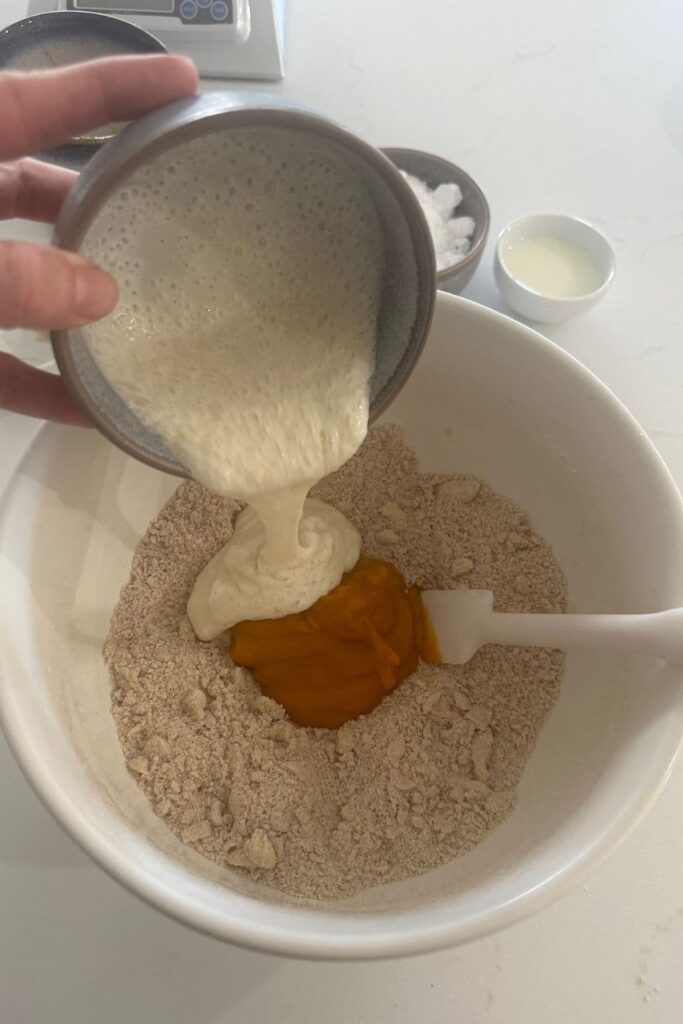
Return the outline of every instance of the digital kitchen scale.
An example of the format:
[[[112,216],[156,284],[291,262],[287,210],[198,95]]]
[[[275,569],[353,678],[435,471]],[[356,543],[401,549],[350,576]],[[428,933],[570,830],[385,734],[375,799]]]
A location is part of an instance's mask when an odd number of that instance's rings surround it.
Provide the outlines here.
[[[110,15],[126,20],[156,36],[170,51],[187,55],[194,61],[202,77],[278,80],[284,76],[283,47],[285,0],[29,0],[27,15],[63,11],[89,12]]]

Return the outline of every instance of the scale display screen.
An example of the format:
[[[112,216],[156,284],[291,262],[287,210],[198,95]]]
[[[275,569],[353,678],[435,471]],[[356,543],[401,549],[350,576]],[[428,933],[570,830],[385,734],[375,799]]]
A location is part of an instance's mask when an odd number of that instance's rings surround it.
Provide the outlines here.
[[[72,6],[74,10],[85,10],[96,11],[115,10],[130,14],[172,14],[175,6],[174,0],[136,0],[132,3],[128,0],[72,0]]]
[[[136,0],[132,2],[128,0],[73,0],[71,5],[74,10],[94,12],[144,13],[151,14],[173,14],[175,5],[174,0]]]
[[[232,0],[67,0],[67,10],[90,12],[98,12],[131,17],[152,16],[175,17],[184,25],[196,26],[209,25],[229,25],[233,23],[233,7]]]

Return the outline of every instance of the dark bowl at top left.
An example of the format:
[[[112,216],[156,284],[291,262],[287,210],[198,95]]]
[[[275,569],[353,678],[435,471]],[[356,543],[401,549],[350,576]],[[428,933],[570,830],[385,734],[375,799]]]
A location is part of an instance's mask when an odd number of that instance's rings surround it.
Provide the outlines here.
[[[0,70],[33,71],[54,68],[101,57],[118,55],[168,53],[167,49],[162,42],[148,32],[120,18],[94,13],[63,11],[42,14],[26,18],[9,26],[0,32]],[[101,127],[90,134],[36,155],[51,162],[80,170],[100,147],[117,133],[121,126],[110,124]]]

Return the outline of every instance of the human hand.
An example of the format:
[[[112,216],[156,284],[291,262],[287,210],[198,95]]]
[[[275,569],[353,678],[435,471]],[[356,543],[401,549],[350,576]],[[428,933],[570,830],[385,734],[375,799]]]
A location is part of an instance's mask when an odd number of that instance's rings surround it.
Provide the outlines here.
[[[54,222],[77,174],[30,158],[26,155],[61,144],[111,121],[130,121],[168,102],[196,93],[198,78],[193,64],[183,57],[156,55],[106,58],[56,70],[32,73],[0,72],[0,180],[0,219],[22,218],[49,223]],[[75,327],[100,319],[114,309],[119,295],[116,282],[102,270],[74,254],[47,247],[20,242],[0,241],[0,328],[25,327],[43,329]],[[88,425],[87,417],[71,398],[59,376],[38,370],[5,353],[0,353],[0,408],[61,422]]]

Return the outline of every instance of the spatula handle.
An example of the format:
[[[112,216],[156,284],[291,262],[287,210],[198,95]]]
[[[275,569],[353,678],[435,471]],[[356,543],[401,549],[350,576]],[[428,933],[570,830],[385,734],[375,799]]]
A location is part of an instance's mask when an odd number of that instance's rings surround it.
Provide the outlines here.
[[[561,648],[578,647],[654,656],[676,663],[683,663],[683,607],[656,613],[615,615],[491,613],[486,620],[482,642],[499,643],[518,646],[536,646]]]

